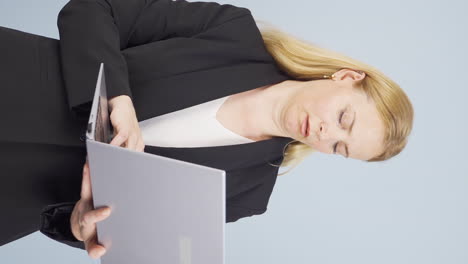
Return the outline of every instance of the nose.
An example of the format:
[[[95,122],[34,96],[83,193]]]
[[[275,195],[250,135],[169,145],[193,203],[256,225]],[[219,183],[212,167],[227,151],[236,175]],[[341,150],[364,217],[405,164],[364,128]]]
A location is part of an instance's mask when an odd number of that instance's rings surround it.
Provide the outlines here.
[[[346,140],[347,136],[346,131],[337,126],[328,126],[328,124],[324,122],[321,122],[319,131],[318,135],[318,139],[321,141],[333,141]]]
[[[322,141],[327,140],[329,136],[328,133],[328,129],[327,125],[323,122],[320,123],[319,140]]]

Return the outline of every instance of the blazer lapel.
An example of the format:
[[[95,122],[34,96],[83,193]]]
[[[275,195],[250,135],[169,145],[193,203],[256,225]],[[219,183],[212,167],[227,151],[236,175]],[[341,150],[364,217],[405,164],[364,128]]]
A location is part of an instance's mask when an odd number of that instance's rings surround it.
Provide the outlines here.
[[[185,148],[145,146],[145,152],[172,158],[184,161],[224,170],[226,171],[255,166],[253,165],[261,164],[282,158],[285,145],[294,139],[286,137],[274,137],[270,139],[250,143],[220,146]]]

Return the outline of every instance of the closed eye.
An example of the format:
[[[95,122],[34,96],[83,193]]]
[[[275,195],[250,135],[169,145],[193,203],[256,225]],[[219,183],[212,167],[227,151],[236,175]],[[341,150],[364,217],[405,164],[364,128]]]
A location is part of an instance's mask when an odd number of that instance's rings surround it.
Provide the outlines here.
[[[339,124],[342,125],[342,118],[344,114],[344,111],[341,111],[339,118]],[[339,142],[336,142],[333,147],[333,153],[336,154],[336,150],[338,143]]]

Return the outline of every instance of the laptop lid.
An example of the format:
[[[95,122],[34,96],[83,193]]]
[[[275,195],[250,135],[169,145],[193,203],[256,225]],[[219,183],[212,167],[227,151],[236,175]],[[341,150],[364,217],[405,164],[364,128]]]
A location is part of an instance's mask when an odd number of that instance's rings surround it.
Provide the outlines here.
[[[142,152],[138,152],[108,144],[111,140],[105,135],[110,135],[109,115],[106,109],[107,99],[104,94],[106,89],[103,65],[101,63],[89,124],[88,138],[86,142],[90,169],[93,198],[95,208],[106,205],[111,207],[112,213],[107,219],[97,224],[98,242],[106,247],[107,252],[101,259],[102,264],[136,263],[143,264],[150,263],[207,264],[224,263],[225,255],[225,171],[174,159]]]
[[[104,70],[104,65],[102,62],[100,65],[96,86],[89,118],[86,136],[88,140],[93,140],[105,143],[110,143],[113,137],[113,131],[112,126],[110,120],[108,104],[107,93]]]

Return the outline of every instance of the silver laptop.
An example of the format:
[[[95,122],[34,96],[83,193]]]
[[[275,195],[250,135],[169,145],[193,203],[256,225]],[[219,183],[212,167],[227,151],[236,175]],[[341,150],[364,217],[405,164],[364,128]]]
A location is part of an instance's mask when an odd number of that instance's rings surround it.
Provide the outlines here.
[[[147,264],[216,264],[225,263],[225,171],[165,157],[142,152],[138,152],[108,144],[113,137],[112,127],[109,121],[104,67],[101,63],[98,75],[96,88],[89,120],[86,144],[89,162],[94,206],[98,208],[102,206],[111,206],[112,214],[104,221],[97,223],[98,242],[106,247],[107,252],[101,259],[101,264],[126,264],[130,263]]]

